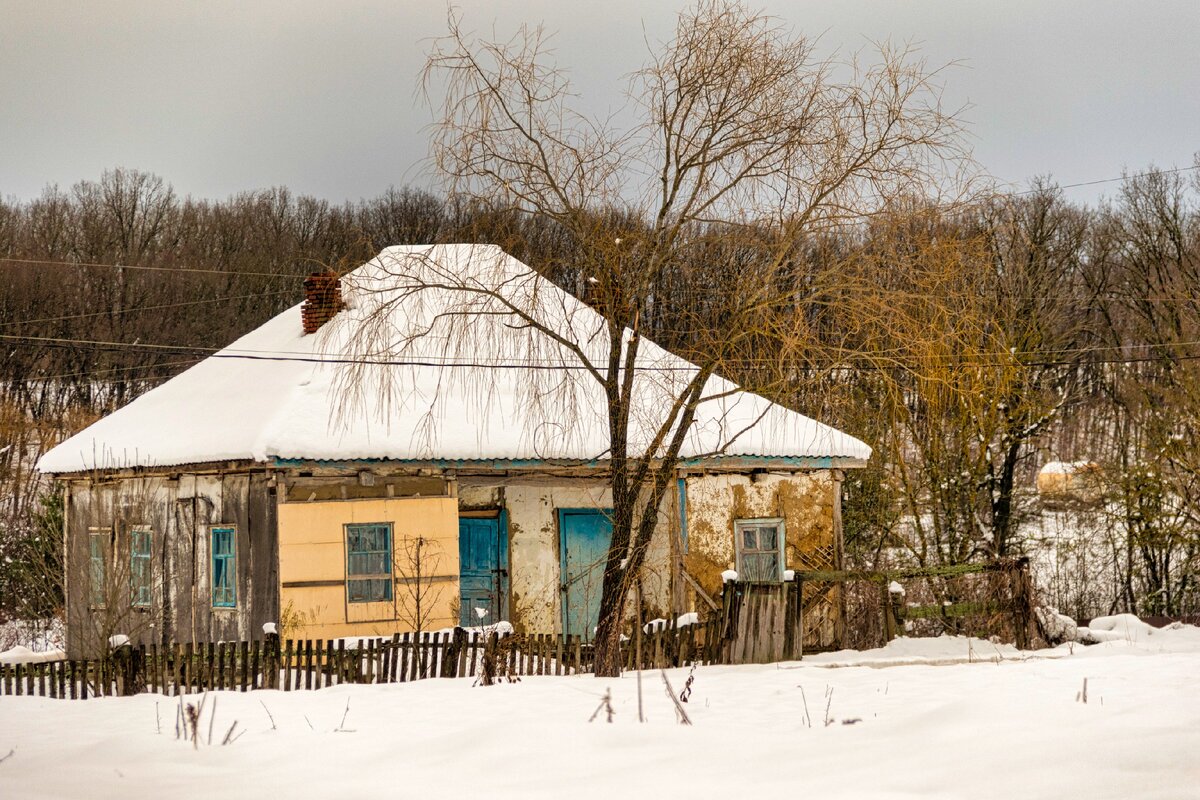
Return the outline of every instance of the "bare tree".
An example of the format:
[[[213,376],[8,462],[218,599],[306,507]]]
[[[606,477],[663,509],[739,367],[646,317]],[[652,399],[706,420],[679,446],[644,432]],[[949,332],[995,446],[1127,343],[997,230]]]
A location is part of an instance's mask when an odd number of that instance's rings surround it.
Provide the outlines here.
[[[398,617],[409,625],[415,634],[428,630],[443,592],[438,571],[442,555],[440,545],[435,541],[421,536],[401,538],[393,562],[394,571],[400,580],[397,588],[396,607]]]
[[[929,190],[965,165],[956,116],[941,109],[933,76],[909,51],[882,47],[873,66],[817,58],[811,41],[739,4],[706,0],[680,15],[674,40],[650,47],[649,61],[630,80],[628,126],[576,112],[567,75],[549,62],[546,34],[526,27],[507,43],[476,39],[451,15],[448,35],[434,44],[424,72],[424,89],[439,99],[432,158],[453,195],[492,208],[541,220],[570,241],[569,258],[601,323],[572,304],[548,300],[539,279],[504,271],[502,258],[490,265],[386,264],[382,291],[361,328],[344,343],[367,362],[417,352],[454,358],[474,350],[482,337],[504,337],[507,357],[560,368],[530,370],[520,396],[545,423],[542,444],[569,439],[592,419],[606,430],[608,472],[613,494],[613,538],[606,565],[596,640],[596,674],[619,673],[618,639],[627,597],[643,564],[660,505],[702,404],[718,404],[737,390],[719,376],[732,369],[731,356],[751,351],[756,341],[776,341],[774,364],[760,364],[754,388],[768,393],[788,383],[787,358],[803,351],[808,326],[789,270],[801,238],[858,223],[904,195]],[[686,285],[685,315],[674,323],[694,336],[685,353],[697,366],[677,373],[656,368],[666,357],[645,335],[668,286]],[[339,380],[347,411],[381,399],[386,405],[403,399],[402,371],[350,365]],[[481,407],[499,397],[497,370],[475,373]],[[423,321],[398,333],[393,319],[400,303],[404,319]],[[715,455],[742,433],[731,430]]]

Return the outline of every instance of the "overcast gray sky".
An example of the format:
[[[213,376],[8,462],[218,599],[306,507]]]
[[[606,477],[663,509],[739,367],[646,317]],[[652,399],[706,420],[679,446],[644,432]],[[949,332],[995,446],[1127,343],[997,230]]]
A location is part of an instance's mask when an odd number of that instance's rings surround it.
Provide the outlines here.
[[[444,2],[111,2],[69,3],[0,1],[0,196],[35,197],[48,182],[67,186],[118,165],[159,173],[182,194],[218,198],[246,189],[280,185],[335,201],[372,196],[393,185],[430,183],[423,166],[429,110],[414,100],[414,83],[430,38],[444,31]],[[967,114],[976,157],[993,176],[1022,188],[1032,176],[1050,174],[1062,184],[1114,177],[1127,168],[1190,166],[1200,147],[1200,2],[1093,1],[967,2],[960,0],[829,0],[821,3],[772,0],[760,5],[805,33],[820,35],[822,49],[849,52],[877,39],[920,41],[931,64],[962,62],[945,75],[947,102],[972,104]],[[620,103],[621,77],[639,65],[645,54],[643,29],[652,40],[669,38],[680,1],[461,0],[457,3],[470,29],[511,32],[519,22],[542,22],[555,32],[560,63],[571,68],[586,105],[604,110]],[[1113,186],[1073,189],[1070,196],[1089,201]]]

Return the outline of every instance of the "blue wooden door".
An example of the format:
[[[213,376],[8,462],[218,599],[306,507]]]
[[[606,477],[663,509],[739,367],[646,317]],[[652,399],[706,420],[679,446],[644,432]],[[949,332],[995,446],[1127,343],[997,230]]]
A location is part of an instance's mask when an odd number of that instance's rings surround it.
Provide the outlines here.
[[[459,543],[460,569],[460,625],[473,626],[491,624],[503,620],[506,614],[505,599],[507,580],[507,561],[503,538],[505,532],[497,518],[460,518]]]
[[[562,509],[559,513],[561,549],[563,629],[566,634],[582,636],[586,640],[592,639],[598,619],[604,570],[612,535],[611,513],[593,509]]]

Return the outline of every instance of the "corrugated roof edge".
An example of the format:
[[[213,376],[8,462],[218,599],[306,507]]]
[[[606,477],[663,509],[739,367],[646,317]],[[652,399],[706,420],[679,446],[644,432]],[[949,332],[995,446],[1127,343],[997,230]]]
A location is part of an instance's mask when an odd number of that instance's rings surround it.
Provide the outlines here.
[[[44,473],[53,476],[97,474],[175,472],[191,470],[212,471],[235,471],[242,469],[317,467],[326,468],[349,467],[368,464],[391,464],[448,469],[475,468],[483,467],[497,470],[560,467],[603,468],[608,460],[532,459],[397,459],[371,458],[344,460],[332,460],[293,458],[272,458],[267,460],[242,459],[202,462],[187,462],[86,469]],[[775,467],[794,469],[853,469],[867,467],[867,460],[849,457],[817,456],[753,456],[737,455],[680,459],[677,466],[687,469],[708,468],[733,469],[742,468],[759,469]]]

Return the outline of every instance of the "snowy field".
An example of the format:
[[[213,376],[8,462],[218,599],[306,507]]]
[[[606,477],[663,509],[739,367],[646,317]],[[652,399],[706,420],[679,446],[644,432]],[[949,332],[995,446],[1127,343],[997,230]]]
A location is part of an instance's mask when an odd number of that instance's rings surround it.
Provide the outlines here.
[[[783,665],[697,668],[688,710],[693,726],[679,725],[658,673],[643,673],[645,724],[638,723],[636,678],[545,677],[485,688],[464,679],[290,693],[209,694],[198,748],[175,737],[175,699],[149,695],[73,702],[24,697],[0,698],[0,798],[277,797],[739,798],[754,794],[833,798],[1200,798],[1200,628],[1128,633],[1128,637],[1085,648],[1078,645],[1029,654],[968,639],[899,640],[882,651],[834,653]],[[611,686],[615,719],[588,721]],[[683,687],[688,670],[668,672],[677,691]],[[235,741],[219,745],[235,719]],[[214,696],[213,745],[206,745]],[[1087,678],[1087,703],[1079,696]]]

